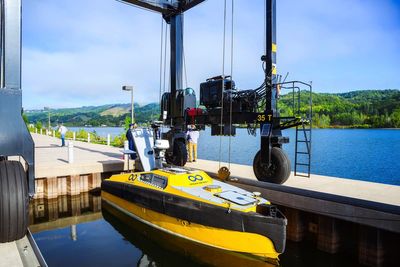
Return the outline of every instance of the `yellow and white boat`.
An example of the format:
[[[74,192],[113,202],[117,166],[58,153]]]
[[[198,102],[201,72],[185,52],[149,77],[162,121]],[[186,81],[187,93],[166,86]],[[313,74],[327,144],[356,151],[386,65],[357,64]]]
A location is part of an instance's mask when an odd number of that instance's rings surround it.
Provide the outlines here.
[[[252,193],[226,183],[210,178],[205,172],[178,167],[168,167],[156,170],[115,175],[102,182],[102,199],[108,204],[141,222],[160,231],[185,240],[220,250],[249,255],[266,260],[277,260],[279,254],[284,252],[285,245],[287,220],[277,208],[257,193]]]

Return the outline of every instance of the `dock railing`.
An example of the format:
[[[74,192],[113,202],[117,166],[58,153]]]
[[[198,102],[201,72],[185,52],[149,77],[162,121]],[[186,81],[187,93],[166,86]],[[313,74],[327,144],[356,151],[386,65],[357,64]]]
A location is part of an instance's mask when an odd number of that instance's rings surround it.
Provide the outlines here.
[[[124,143],[126,140],[125,135],[120,135],[112,137],[111,134],[107,134],[107,137],[100,137],[97,133],[93,132],[89,132],[82,129],[78,131],[68,131],[65,138],[67,140],[74,141],[78,141],[104,145],[118,147],[123,147]],[[33,133],[50,136],[61,139],[61,134],[57,130],[51,129],[40,128],[32,127],[28,127],[29,131]]]

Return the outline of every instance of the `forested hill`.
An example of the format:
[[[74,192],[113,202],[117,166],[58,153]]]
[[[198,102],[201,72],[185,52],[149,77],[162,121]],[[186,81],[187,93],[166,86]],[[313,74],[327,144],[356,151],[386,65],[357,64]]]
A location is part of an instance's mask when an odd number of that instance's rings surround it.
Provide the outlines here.
[[[313,118],[314,126],[319,127],[359,127],[390,128],[400,128],[400,90],[365,90],[338,94],[316,93],[312,93],[313,111]],[[63,122],[68,126],[83,126],[87,125],[96,126],[124,126],[130,115],[130,104],[112,104],[108,105],[84,107],[78,108],[58,109],[50,110],[51,120],[53,126],[58,122]],[[157,119],[159,115],[159,103],[152,103],[145,105],[135,105],[135,115],[136,121],[142,123]],[[47,111],[36,110],[38,111],[26,111],[27,119],[30,123],[38,123],[43,125],[47,125],[48,115]],[[292,94],[282,95],[279,101],[279,107],[282,116],[292,113]],[[301,95],[301,109],[305,111],[307,100],[306,93]]]
[[[111,126],[109,127],[118,126],[124,126],[130,117],[130,104],[108,104],[110,105],[94,106],[88,106],[77,108],[54,109],[50,110],[50,114],[51,124],[54,125],[61,122],[68,126]],[[134,105],[135,117],[136,121],[141,123],[154,120],[159,118],[159,105],[155,103],[144,105]],[[24,113],[29,123],[38,124],[44,126],[48,124],[48,111],[42,110],[29,110]]]
[[[361,91],[354,91],[346,93],[333,94],[321,93],[312,93],[313,113],[313,118],[314,126],[319,127],[362,127],[385,128],[400,128],[400,90],[365,90]],[[292,98],[291,93],[280,97],[280,106],[281,114],[291,114]],[[307,100],[306,93],[301,95],[301,109],[305,111]]]

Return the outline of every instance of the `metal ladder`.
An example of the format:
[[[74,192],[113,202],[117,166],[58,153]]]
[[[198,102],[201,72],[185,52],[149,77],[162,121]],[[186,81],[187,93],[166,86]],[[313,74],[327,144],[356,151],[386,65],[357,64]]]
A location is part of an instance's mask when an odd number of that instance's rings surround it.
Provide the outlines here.
[[[303,122],[300,126],[296,126],[296,134],[295,153],[295,157],[294,172],[295,176],[310,177],[311,159],[311,147],[312,125],[311,121],[308,123]],[[307,170],[306,175],[303,172],[299,173],[298,170],[299,167],[306,167]],[[299,163],[299,158],[301,160]]]
[[[310,177],[311,163],[311,143],[312,121],[313,114],[312,103],[312,82],[306,83],[299,81],[292,81],[288,82],[279,83],[281,90],[289,90],[292,97],[292,103],[290,106],[292,109],[292,113],[282,117],[280,126],[281,130],[296,127],[295,155],[294,172],[294,176]],[[299,166],[303,171],[306,167],[306,171],[299,172]],[[303,98],[303,105],[302,101]]]

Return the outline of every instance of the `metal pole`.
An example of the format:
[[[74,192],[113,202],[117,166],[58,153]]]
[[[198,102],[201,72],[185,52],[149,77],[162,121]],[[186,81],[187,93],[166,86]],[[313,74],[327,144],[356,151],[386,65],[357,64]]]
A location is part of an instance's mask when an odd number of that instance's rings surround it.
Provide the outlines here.
[[[123,87],[122,85],[122,90],[127,91],[131,91],[131,123],[134,123],[134,109],[133,92],[133,86],[124,85]]]
[[[1,36],[0,47],[0,67],[1,65],[0,74],[0,87],[17,90],[21,90],[21,0],[2,0],[0,3],[0,32]]]
[[[266,0],[266,62],[265,60],[266,65],[265,80],[267,86],[266,101],[266,110],[268,111],[272,110],[274,117],[276,112],[275,108],[276,94],[276,88],[271,84],[275,82],[276,72],[276,12],[276,0]]]
[[[133,89],[132,87],[131,94],[131,123],[132,123],[136,122],[134,120],[134,102],[133,93]]]
[[[48,129],[50,130],[51,129],[50,118],[50,108],[48,111]]]
[[[170,53],[171,57],[170,62],[171,92],[170,94],[171,114],[170,114],[172,118],[183,116],[183,114],[178,114],[178,110],[176,102],[177,94],[177,90],[182,89],[183,87],[183,81],[182,77],[183,67],[183,23],[184,25],[183,13],[174,15],[170,19]]]
[[[74,158],[73,149],[74,147],[73,142],[69,141],[68,144],[68,163],[70,164],[74,163]]]
[[[124,165],[127,167],[124,167],[124,171],[125,169],[129,170],[129,158],[131,156],[125,153],[124,154]],[[125,151],[129,150],[129,143],[126,139],[124,142],[124,149]]]
[[[276,109],[276,87],[271,83],[275,82],[276,72],[276,0],[265,0],[265,12],[266,16],[265,29],[266,44],[265,67],[265,81],[266,87],[265,104],[266,102],[264,113],[272,114],[274,118],[278,115]],[[271,154],[272,146],[270,136],[268,137],[261,137],[261,161],[269,167],[271,163]],[[272,124],[272,136],[281,136],[281,132],[279,126],[280,122],[275,119],[271,122]],[[274,129],[274,126],[279,128],[277,130]],[[262,129],[263,124],[259,125]]]
[[[5,73],[4,59],[5,55],[5,44],[4,46],[5,38],[5,10],[4,12],[5,5],[4,0],[0,0],[0,88],[4,88],[5,87],[5,83],[4,79]]]

